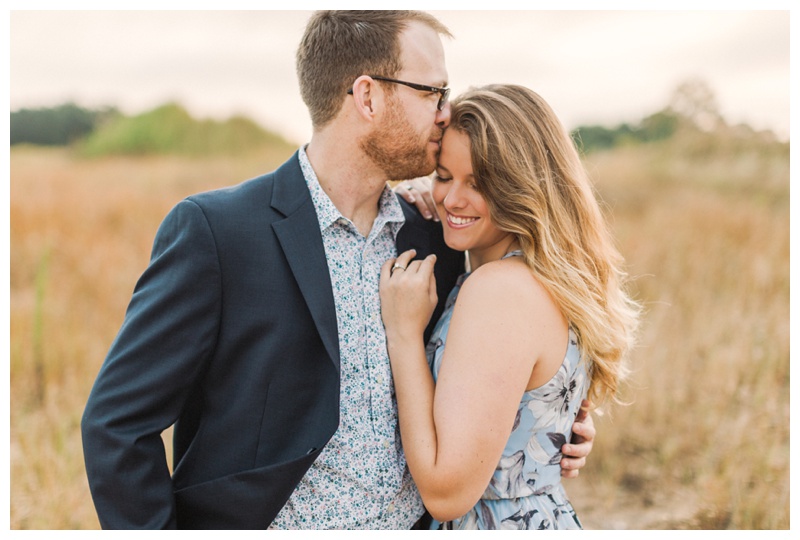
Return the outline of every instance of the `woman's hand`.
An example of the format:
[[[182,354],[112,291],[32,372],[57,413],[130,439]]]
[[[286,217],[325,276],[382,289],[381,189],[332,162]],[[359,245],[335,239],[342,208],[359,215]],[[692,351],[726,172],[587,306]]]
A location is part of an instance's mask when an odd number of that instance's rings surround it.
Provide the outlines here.
[[[422,336],[437,303],[436,283],[433,272],[436,256],[431,254],[423,260],[412,261],[416,251],[408,250],[394,259],[389,259],[382,267],[380,281],[381,312],[388,341],[394,338],[407,339],[422,339]]]
[[[430,177],[420,177],[415,179],[402,181],[395,185],[393,190],[410,204],[414,204],[425,219],[431,219],[435,221],[439,221],[439,219],[432,196],[431,187],[431,181]]]

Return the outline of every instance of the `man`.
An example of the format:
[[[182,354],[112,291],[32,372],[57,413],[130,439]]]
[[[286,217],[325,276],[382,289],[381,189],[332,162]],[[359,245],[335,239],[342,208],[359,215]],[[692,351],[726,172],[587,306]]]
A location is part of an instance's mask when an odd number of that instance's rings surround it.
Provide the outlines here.
[[[99,518],[103,528],[410,528],[425,512],[402,455],[378,295],[379,266],[399,252],[414,246],[420,257],[436,252],[439,297],[442,302],[463,266],[463,255],[445,248],[439,227],[399,201],[387,187],[387,180],[418,177],[433,170],[442,133],[449,120],[444,56],[439,34],[450,35],[435,18],[420,12],[317,12],[310,20],[296,56],[301,89],[314,127],[311,142],[276,171],[233,187],[190,197],[177,205],[163,221],[155,240],[150,264],[138,282],[121,329],[110,350],[90,396],[82,423],[86,470]],[[170,476],[160,435],[174,423],[174,473]],[[589,439],[575,453],[578,468],[591,447],[592,420],[586,426]]]

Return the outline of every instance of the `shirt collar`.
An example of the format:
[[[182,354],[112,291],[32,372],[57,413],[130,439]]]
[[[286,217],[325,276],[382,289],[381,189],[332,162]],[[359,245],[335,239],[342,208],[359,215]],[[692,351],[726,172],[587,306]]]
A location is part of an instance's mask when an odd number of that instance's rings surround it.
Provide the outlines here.
[[[321,232],[341,219],[351,223],[336,207],[322,188],[305,151],[305,145],[299,149],[299,160],[302,172],[311,195],[312,201],[315,207]],[[393,236],[396,237],[397,233],[405,222],[405,216],[397,197],[387,184],[384,188],[379,199],[377,216],[373,228],[379,230],[386,223],[390,223]]]

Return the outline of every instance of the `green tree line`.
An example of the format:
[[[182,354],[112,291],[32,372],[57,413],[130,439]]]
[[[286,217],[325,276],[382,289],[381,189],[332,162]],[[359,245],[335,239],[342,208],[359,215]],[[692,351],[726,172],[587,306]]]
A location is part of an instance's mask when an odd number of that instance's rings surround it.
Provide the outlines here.
[[[135,116],[125,116],[113,108],[90,110],[68,103],[54,108],[22,109],[11,113],[11,145],[21,144],[73,146],[84,156],[116,154],[136,155],[174,153],[195,155],[213,153],[238,153],[267,144],[290,145],[282,137],[264,129],[248,118],[238,116],[222,121],[194,119],[180,104],[169,103]],[[676,87],[667,106],[634,124],[623,123],[616,126],[584,125],[572,131],[573,140],[580,151],[585,154],[631,144],[643,144],[672,139],[679,133],[696,132],[730,135],[732,130],[719,113],[714,94],[703,80],[689,80]],[[739,139],[764,138],[764,133],[757,134],[747,126],[737,126],[735,130]],[[766,138],[774,140],[774,135],[767,133]]]
[[[262,128],[250,119],[240,116],[235,116],[224,121],[194,119],[180,104],[168,103],[136,116],[126,116],[111,108],[96,110],[86,109],[71,103],[52,108],[22,109],[11,113],[11,145],[26,144],[49,146],[72,146],[79,154],[89,157],[104,155],[186,154],[190,155],[217,154],[233,154],[266,145],[285,145],[290,144],[278,135]]]
[[[24,143],[45,146],[63,146],[71,144],[85,137],[94,131],[104,122],[119,116],[119,112],[113,108],[108,108],[92,110],[81,107],[73,103],[67,103],[51,108],[39,108],[33,109],[23,108],[10,113],[10,145],[15,145]]]
[[[701,79],[688,79],[675,88],[668,103],[663,109],[644,118],[636,124],[623,123],[613,127],[594,125],[582,126],[571,132],[576,145],[585,153],[609,149],[630,144],[650,143],[678,138],[696,141],[699,134],[728,140],[737,139],[741,142],[755,142],[768,145],[778,143],[773,132],[757,132],[747,125],[729,126],[719,111],[715,95],[707,84]]]

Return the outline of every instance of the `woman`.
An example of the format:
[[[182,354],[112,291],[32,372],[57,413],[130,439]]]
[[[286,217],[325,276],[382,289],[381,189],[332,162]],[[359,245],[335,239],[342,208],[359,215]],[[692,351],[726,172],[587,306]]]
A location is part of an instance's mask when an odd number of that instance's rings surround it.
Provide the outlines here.
[[[638,306],[623,291],[622,259],[616,251],[573,143],[548,105],[536,93],[515,85],[494,85],[470,91],[453,102],[451,123],[444,135],[432,193],[448,246],[468,252],[469,268],[449,296],[447,306],[426,348],[421,338],[436,301],[433,257],[413,262],[413,250],[385,263],[381,276],[382,313],[395,385],[402,441],[409,468],[430,513],[447,528],[578,528],[582,527],[560,483],[560,447],[567,441],[582,398],[588,394],[594,404],[615,396],[638,316]]]

